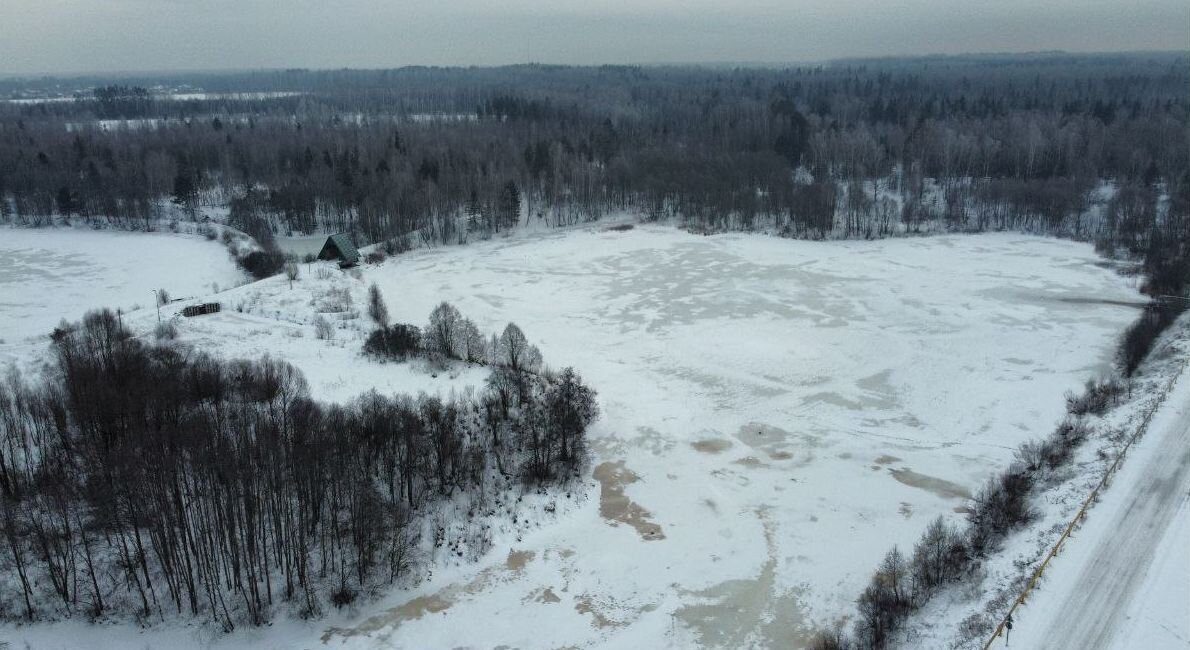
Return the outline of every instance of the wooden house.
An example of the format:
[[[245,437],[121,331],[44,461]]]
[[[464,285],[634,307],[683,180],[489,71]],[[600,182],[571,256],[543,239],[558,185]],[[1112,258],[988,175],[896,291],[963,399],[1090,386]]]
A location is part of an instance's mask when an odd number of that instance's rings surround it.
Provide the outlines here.
[[[354,266],[360,262],[360,253],[347,233],[338,233],[328,237],[317,257],[320,260],[339,260],[341,267]]]

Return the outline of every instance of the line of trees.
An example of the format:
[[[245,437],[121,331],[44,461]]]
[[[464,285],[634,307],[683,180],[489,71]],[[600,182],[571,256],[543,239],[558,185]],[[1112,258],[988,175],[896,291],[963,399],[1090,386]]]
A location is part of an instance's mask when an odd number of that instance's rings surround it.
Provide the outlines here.
[[[452,360],[471,364],[488,365],[497,370],[506,369],[514,373],[537,373],[543,365],[543,358],[538,348],[530,343],[520,328],[514,323],[509,323],[499,335],[484,336],[473,321],[463,316],[456,307],[444,301],[432,310],[425,328],[403,323],[389,324],[386,304],[377,286],[373,284],[369,290],[368,314],[377,327],[365,341],[363,348],[365,353],[383,360],[402,361],[415,357],[426,358],[438,364]]]
[[[187,207],[244,200],[247,212],[283,232],[350,231],[360,240],[375,242],[416,231],[434,243],[488,236],[528,219],[563,225],[599,217],[611,210],[632,210],[706,231],[764,230],[796,237],[873,237],[940,230],[1021,229],[1091,239],[1141,255],[1155,238],[1184,237],[1187,188],[1190,67],[1184,54],[989,57],[855,61],[807,69],[515,66],[502,68],[253,73],[173,80],[223,91],[282,90],[293,94],[250,101],[238,98],[167,102],[135,92],[136,86],[101,87],[93,100],[0,106],[0,203],[9,218],[32,223],[52,217],[107,219],[130,226],[142,225],[167,198]],[[1181,203],[1164,219],[1162,196]],[[1103,185],[1110,182],[1115,199],[1104,199]]]
[[[403,578],[435,547],[476,557],[490,546],[492,517],[512,517],[520,489],[570,481],[579,474],[586,457],[585,430],[598,413],[594,393],[574,371],[519,370],[511,387],[504,384],[511,368],[499,367],[483,390],[450,396],[383,396],[372,391],[345,405],[313,401],[299,370],[278,359],[224,360],[174,346],[149,344],[132,337],[112,312],[99,311],[53,333],[53,372],[32,382],[11,371],[0,382],[0,576],[11,588],[0,593],[0,619],[131,616],[146,622],[179,615],[210,619],[229,629],[239,624],[263,625],[280,609],[317,617],[328,605],[341,606]],[[433,513],[449,508],[465,521],[450,532]]]

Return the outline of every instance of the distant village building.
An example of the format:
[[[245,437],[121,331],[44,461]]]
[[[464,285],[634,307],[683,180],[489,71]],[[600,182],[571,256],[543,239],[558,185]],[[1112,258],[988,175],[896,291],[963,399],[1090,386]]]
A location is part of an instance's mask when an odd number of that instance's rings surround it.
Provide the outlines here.
[[[339,260],[341,267],[353,266],[359,263],[360,255],[350,236],[345,233],[338,233],[328,237],[317,257],[320,260]]]

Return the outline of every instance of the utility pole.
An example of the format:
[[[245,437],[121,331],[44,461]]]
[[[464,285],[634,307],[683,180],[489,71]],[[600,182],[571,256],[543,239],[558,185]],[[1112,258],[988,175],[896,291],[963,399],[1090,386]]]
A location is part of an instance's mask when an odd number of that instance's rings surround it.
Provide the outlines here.
[[[155,296],[155,301],[157,312],[157,321],[159,325],[161,322],[161,318],[160,309],[161,303],[159,291],[160,290],[155,289],[151,290]]]

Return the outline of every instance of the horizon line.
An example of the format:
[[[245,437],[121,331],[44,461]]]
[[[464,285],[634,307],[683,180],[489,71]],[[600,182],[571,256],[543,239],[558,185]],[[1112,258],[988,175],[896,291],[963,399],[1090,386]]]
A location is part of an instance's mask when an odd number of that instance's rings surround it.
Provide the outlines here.
[[[52,72],[30,72],[24,73],[0,71],[0,81],[55,79],[69,80],[102,77],[148,77],[174,75],[213,75],[287,72],[382,71],[421,68],[453,70],[529,67],[593,68],[606,67],[640,67],[653,68],[676,67],[743,67],[776,69],[792,67],[812,67],[856,61],[883,61],[935,59],[957,59],[971,57],[1115,56],[1174,55],[1190,56],[1190,48],[1185,49],[1123,50],[1036,50],[867,55],[861,55],[815,59],[762,61],[752,60],[686,61],[613,63],[603,62],[579,63],[553,63],[544,61],[492,64],[423,64],[413,63],[389,66],[358,66],[316,67],[296,66],[225,68],[197,68],[132,69],[108,71],[83,70]]]

